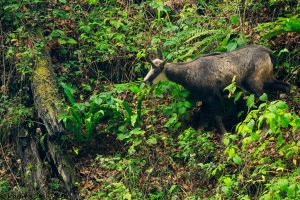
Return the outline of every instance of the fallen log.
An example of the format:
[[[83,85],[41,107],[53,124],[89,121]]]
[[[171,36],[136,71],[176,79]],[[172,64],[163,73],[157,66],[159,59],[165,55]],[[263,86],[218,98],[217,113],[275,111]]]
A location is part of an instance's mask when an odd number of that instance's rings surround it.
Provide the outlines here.
[[[76,199],[75,190],[76,175],[74,167],[68,158],[61,145],[61,137],[64,133],[64,129],[62,124],[59,120],[60,113],[62,112],[63,105],[55,79],[55,75],[50,57],[48,53],[40,53],[36,55],[36,62],[32,76],[32,91],[34,99],[34,106],[37,112],[39,118],[45,127],[37,128],[38,131],[32,132],[24,131],[20,133],[18,139],[19,153],[21,158],[25,184],[32,190],[34,190],[46,199],[49,197],[47,196],[49,188],[47,184],[50,177],[57,176],[62,180],[68,192],[71,199]]]

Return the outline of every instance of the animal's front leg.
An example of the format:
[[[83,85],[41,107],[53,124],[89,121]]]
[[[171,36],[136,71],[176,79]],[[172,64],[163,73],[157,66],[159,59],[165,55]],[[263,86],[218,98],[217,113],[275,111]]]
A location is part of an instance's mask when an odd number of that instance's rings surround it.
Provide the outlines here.
[[[225,128],[222,119],[223,121],[222,116],[218,115],[217,114],[214,118],[216,123],[216,126],[218,130],[219,134],[223,135],[222,136],[227,132]]]
[[[223,135],[227,132],[224,126],[223,121],[223,117],[222,117],[224,113],[224,105],[222,96],[219,94],[214,94],[216,95],[212,95],[210,99],[209,97],[209,105],[210,105],[212,109],[212,113],[216,124],[216,128],[218,129],[219,134]]]

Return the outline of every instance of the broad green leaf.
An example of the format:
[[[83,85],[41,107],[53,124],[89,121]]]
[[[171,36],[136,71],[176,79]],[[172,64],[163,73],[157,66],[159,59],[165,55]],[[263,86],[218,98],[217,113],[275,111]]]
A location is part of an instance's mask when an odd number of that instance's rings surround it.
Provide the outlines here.
[[[157,139],[154,137],[149,138],[146,142],[149,144],[153,144],[151,145],[157,144]]]
[[[142,128],[136,128],[131,131],[130,132],[131,135],[141,135],[145,133],[145,131],[143,130],[140,129]]]
[[[280,190],[285,191],[287,190],[289,183],[288,179],[280,179],[279,181],[278,179],[277,185],[279,186]]]
[[[128,150],[129,155],[133,155],[136,151],[135,149],[135,145],[131,145]]]
[[[233,16],[232,15],[230,20],[232,24],[237,25],[238,23],[239,17],[236,15]]]
[[[98,0],[88,0],[88,4],[93,5],[93,4],[97,4],[98,2]]]
[[[91,117],[85,119],[86,133],[87,134],[86,137],[87,142],[88,142],[90,141],[93,134],[93,130]]]
[[[282,101],[278,101],[275,105],[279,108],[281,109],[285,109],[289,107],[288,106],[286,102]]]
[[[234,163],[239,164],[243,163],[242,162],[242,159],[239,157],[241,156],[235,155],[233,158]]]
[[[173,115],[164,126],[164,127],[168,127],[167,128],[171,126],[173,123],[174,125],[174,121],[175,123],[178,119],[176,114],[173,114]]]
[[[281,145],[284,144],[284,140],[281,133],[280,133],[277,138],[277,144],[276,142],[277,147],[283,146]]]
[[[75,99],[73,97],[70,87],[65,84],[66,83],[63,83],[59,84],[63,87],[64,91],[67,96],[69,101],[70,101],[71,105],[74,106],[75,104]]]
[[[260,137],[259,134],[255,133],[252,133],[250,134],[251,138],[252,141],[256,141],[259,140]]]
[[[77,41],[72,38],[70,38],[70,40],[69,38],[67,42],[72,45],[77,44]]]
[[[223,192],[228,195],[229,195],[231,190],[230,189],[230,188],[226,186],[222,186],[221,191],[222,189],[222,193]]]
[[[191,103],[188,101],[184,101],[184,106],[187,108],[191,108]]]
[[[138,115],[135,114],[130,117],[131,126],[134,127],[135,127],[137,121]]]
[[[245,145],[249,144],[252,140],[250,137],[246,137],[242,140],[242,144]]]
[[[254,127],[255,123],[256,122],[252,119],[249,119],[251,120],[247,123],[247,127],[250,128],[248,129],[252,131]]]
[[[275,113],[277,109],[278,108],[274,105],[270,105],[268,108],[268,110],[269,110],[273,113]]]
[[[66,44],[68,42],[66,40],[62,39],[59,38],[58,41],[59,44]]]
[[[237,43],[233,41],[234,42],[229,42],[226,47],[227,47],[227,52],[230,52],[236,49],[237,47]]]
[[[176,129],[180,128],[181,126],[181,122],[177,122],[174,127]]]
[[[182,106],[183,107],[180,107],[178,111],[179,111],[179,114],[183,114],[186,113],[186,108]]]
[[[263,116],[267,119],[273,119],[277,116],[273,113],[268,113],[264,115]]]
[[[126,192],[122,197],[122,199],[127,200],[131,200],[132,199],[132,195],[130,194],[128,190],[126,190]]]
[[[136,94],[140,91],[139,87],[135,86],[137,85],[133,85],[128,88],[132,91],[132,92]]]
[[[124,107],[127,112],[129,119],[133,114],[133,112],[131,108],[129,103],[125,101],[122,102],[122,103]]]
[[[227,178],[223,178],[225,179],[223,180],[226,186],[230,187],[232,183],[232,179],[229,177],[225,177]]]
[[[229,156],[232,157],[235,155],[235,149],[234,148],[230,148],[229,152],[228,153]]]
[[[262,93],[264,94],[262,95],[258,98],[262,101],[267,101],[268,99],[268,97],[266,93]]]
[[[128,134],[118,134],[117,139],[122,141],[122,140],[130,138],[130,135]]]
[[[254,105],[254,95],[253,94],[251,95],[247,98],[246,102],[248,109],[251,109]]]
[[[240,98],[242,94],[242,92],[240,91],[235,95],[234,100],[235,104]]]
[[[279,120],[281,125],[282,125],[283,128],[287,128],[289,125],[292,118],[292,115],[290,113],[286,113],[282,116],[281,116]]]
[[[60,36],[65,36],[65,34],[62,30],[58,29],[56,29],[52,31],[50,35],[51,38],[56,37],[60,37],[58,36],[62,37]]]
[[[223,140],[224,145],[227,146],[228,146],[230,141],[228,137],[225,137]]]
[[[75,108],[71,107],[70,106],[69,110],[73,116],[74,118],[75,120],[76,118],[76,125],[77,123],[79,127],[80,126],[83,124],[81,117],[79,113]]]

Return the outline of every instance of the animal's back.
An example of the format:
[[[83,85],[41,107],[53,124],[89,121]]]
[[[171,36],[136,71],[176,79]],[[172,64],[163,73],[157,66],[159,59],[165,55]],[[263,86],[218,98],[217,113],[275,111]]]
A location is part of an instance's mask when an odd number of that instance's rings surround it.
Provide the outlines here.
[[[236,76],[236,81],[241,86],[248,77],[252,76],[253,81],[269,81],[272,77],[272,65],[270,57],[271,51],[262,46],[256,45],[252,45],[247,47],[230,52],[214,55],[207,55],[191,62],[181,64],[176,66],[176,73],[180,74],[180,79],[174,81],[179,83],[191,90],[198,90],[202,92],[205,90],[211,91],[218,90],[223,90],[223,88],[230,84],[234,76]]]

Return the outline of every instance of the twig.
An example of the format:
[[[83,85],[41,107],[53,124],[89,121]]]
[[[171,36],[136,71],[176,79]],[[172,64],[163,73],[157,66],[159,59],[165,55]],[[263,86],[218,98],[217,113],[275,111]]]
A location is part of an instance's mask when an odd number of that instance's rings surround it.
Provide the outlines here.
[[[7,158],[6,160],[5,153],[3,147],[2,142],[0,142],[0,149],[1,149],[4,160],[7,166],[15,181],[17,185],[19,191],[21,191],[20,188],[20,186],[13,172],[12,171],[12,170],[9,164]]]
[[[4,83],[2,83],[4,88],[3,93],[4,94],[6,94],[6,85],[5,81],[6,71],[5,60],[4,53],[2,50],[0,53],[2,54],[2,58],[3,72],[3,77],[2,82]],[[2,27],[2,22],[0,19],[0,31],[1,43],[0,45],[3,46],[4,46],[4,42],[3,44],[4,39]]]

